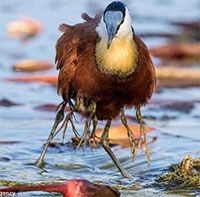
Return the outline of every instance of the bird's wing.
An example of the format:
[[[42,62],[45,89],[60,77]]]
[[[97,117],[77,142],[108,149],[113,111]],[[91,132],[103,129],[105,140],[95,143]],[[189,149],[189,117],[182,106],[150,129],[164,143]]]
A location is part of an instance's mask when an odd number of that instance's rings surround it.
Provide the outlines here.
[[[146,95],[147,100],[151,98],[152,95],[156,85],[156,75],[154,66],[152,61],[150,55],[149,51],[147,47],[141,39],[137,36],[134,37],[136,43],[139,55],[138,58],[138,65],[141,65],[139,66],[138,67],[138,73],[140,73],[140,77],[138,78],[138,82],[139,84],[141,79],[142,80],[144,79],[143,83],[142,81],[144,87],[146,87],[147,93],[146,93],[142,95]],[[142,74],[143,76],[143,77],[141,76]]]
[[[55,60],[57,64],[57,69],[59,69],[58,84],[57,83],[58,92],[62,95],[64,100],[68,101],[68,96],[72,90],[71,89],[71,84],[72,84],[76,69],[79,56],[84,50],[88,44],[95,43],[96,38],[97,34],[95,30],[100,20],[101,16],[102,15],[98,14],[93,18],[89,16],[85,13],[84,14],[83,12],[82,17],[85,21],[84,23],[77,24],[73,26],[67,25],[68,24],[63,24],[60,26],[60,30],[64,32],[62,36],[58,39],[56,46],[56,56]],[[86,60],[87,62],[87,57]]]

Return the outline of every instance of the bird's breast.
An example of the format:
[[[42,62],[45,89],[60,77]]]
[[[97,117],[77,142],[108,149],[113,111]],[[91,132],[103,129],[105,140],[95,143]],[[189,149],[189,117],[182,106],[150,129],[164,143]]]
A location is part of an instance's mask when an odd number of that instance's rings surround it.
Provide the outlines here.
[[[106,39],[102,39],[98,42],[96,43],[95,52],[95,58],[100,71],[106,74],[118,75],[120,77],[126,77],[134,72],[136,67],[137,59],[137,51],[136,46],[133,39],[132,38],[128,38],[122,39],[114,38],[111,44],[109,49],[107,49],[107,41]]]

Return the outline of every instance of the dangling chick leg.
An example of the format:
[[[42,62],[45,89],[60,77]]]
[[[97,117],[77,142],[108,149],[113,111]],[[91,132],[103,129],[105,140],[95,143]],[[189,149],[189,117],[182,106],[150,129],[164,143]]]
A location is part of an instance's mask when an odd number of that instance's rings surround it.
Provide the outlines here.
[[[64,128],[63,132],[62,141],[64,144],[64,139],[67,127],[68,127],[68,122],[70,121],[72,128],[72,130],[77,138],[78,138],[79,134],[76,130],[75,126],[73,122],[73,113],[78,110],[78,109],[80,105],[80,98],[78,94],[76,97],[76,100],[74,106],[71,101],[72,100],[69,100],[69,104],[71,109],[71,112],[67,114],[66,118],[65,119],[65,120],[62,125],[56,133],[55,135],[57,135],[60,131],[63,127]]]
[[[111,158],[121,173],[122,175],[123,176],[127,178],[130,178],[131,176],[129,174],[124,168],[120,162],[114,154],[111,149],[109,143],[109,138],[108,140],[109,133],[109,129],[111,124],[111,120],[108,120],[106,124],[103,132],[101,138],[101,142],[104,149],[108,154]]]
[[[95,130],[96,132],[96,128],[98,124],[98,120],[96,114],[93,119],[93,129],[91,135],[92,138],[95,138],[96,137]]]
[[[96,114],[93,119],[93,129],[91,133],[89,143],[91,151],[93,152],[93,148],[99,147],[98,146],[98,141],[97,143],[96,138],[99,138],[100,140],[100,137],[97,137],[95,133],[97,125],[98,125],[98,120]]]
[[[58,106],[58,110],[55,121],[50,134],[46,143],[41,154],[34,164],[34,165],[38,167],[42,167],[42,166],[44,163],[44,157],[48,147],[53,138],[54,138],[56,130],[60,122],[63,120],[64,116],[64,110],[67,103],[64,101]]]
[[[89,107],[90,114],[89,115],[85,123],[84,131],[83,132],[82,136],[77,147],[77,151],[79,149],[82,143],[83,143],[83,152],[85,151],[85,147],[88,141],[89,143],[90,148],[92,151],[92,145],[90,143],[90,137],[91,139],[90,132],[90,128],[91,122],[94,118],[94,116],[96,112],[96,103],[93,101],[91,101],[91,103]]]
[[[124,113],[124,109],[122,109],[121,112],[121,120],[127,131],[128,136],[129,138],[131,149],[132,155],[134,160],[136,157],[137,151],[135,149],[136,138],[133,133],[129,126],[128,126],[126,117]]]
[[[150,163],[150,152],[147,138],[147,134],[144,125],[143,127],[143,122],[141,113],[140,108],[137,108],[136,111],[136,116],[140,125],[140,136],[138,144],[138,148],[142,147],[141,146],[141,141],[142,139],[140,138],[144,137],[145,152],[147,156],[147,161],[149,165]]]

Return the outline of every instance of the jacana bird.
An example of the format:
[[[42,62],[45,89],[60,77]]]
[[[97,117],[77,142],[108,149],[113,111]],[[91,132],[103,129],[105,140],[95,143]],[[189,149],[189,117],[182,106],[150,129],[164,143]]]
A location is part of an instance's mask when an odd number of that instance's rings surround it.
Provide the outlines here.
[[[142,137],[146,147],[147,160],[150,161],[150,156],[146,133],[144,128],[140,110],[141,106],[145,105],[151,97],[155,87],[156,81],[155,70],[147,48],[141,39],[135,35],[134,30],[131,24],[131,18],[127,7],[123,2],[115,1],[108,5],[102,14],[97,14],[94,19],[84,13],[82,17],[86,22],[71,26],[64,24],[59,27],[65,33],[58,39],[56,47],[56,55],[57,69],[59,69],[58,83],[57,88],[64,101],[59,105],[58,110],[53,128],[41,154],[35,165],[42,166],[45,154],[50,142],[61,129],[66,130],[68,122],[71,122],[73,131],[77,137],[77,134],[73,120],[74,111],[86,118],[84,130],[78,146],[83,145],[83,149],[88,141],[90,145],[90,139],[94,137],[98,120],[106,120],[106,124],[101,137],[102,146],[112,159],[124,177],[131,177],[123,167],[110,148],[108,134],[112,119],[121,114],[121,121],[126,128],[130,141],[131,148],[134,159],[139,147],[140,149]],[[133,133],[129,127],[124,112],[126,108],[136,108],[136,115],[140,125],[140,138],[136,139]],[[71,109],[64,119],[64,108],[68,103]],[[63,121],[61,127],[57,129],[58,125]],[[90,131],[91,122],[94,130]]]

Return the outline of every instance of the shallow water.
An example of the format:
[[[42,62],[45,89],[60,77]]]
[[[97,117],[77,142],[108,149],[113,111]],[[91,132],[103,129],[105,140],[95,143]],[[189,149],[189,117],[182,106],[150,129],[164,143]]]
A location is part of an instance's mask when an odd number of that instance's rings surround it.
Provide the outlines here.
[[[151,104],[142,109],[146,124],[156,129],[148,134],[150,140],[157,135],[157,140],[150,145],[151,155],[152,160],[149,168],[146,162],[146,156],[141,150],[137,157],[136,161],[132,162],[130,149],[122,149],[117,146],[113,147],[115,153],[127,170],[133,176],[133,180],[128,180],[121,177],[118,171],[110,159],[101,147],[95,150],[93,155],[87,147],[84,156],[82,150],[76,151],[70,145],[57,148],[53,147],[49,148],[45,158],[46,164],[44,171],[31,165],[38,157],[48,136],[55,117],[55,112],[41,112],[33,108],[43,104],[50,103],[59,104],[62,100],[56,93],[56,88],[45,85],[47,84],[27,83],[18,83],[8,82],[1,80],[0,87],[0,99],[6,98],[13,102],[23,104],[18,106],[6,107],[0,106],[0,141],[18,141],[20,143],[0,145],[0,180],[9,180],[29,183],[48,182],[59,182],[74,178],[84,178],[94,182],[107,184],[115,186],[117,185],[123,188],[120,192],[124,196],[174,196],[168,195],[162,189],[154,186],[156,176],[161,174],[166,167],[173,163],[179,163],[183,157],[189,154],[194,158],[200,156],[200,103],[196,102],[191,110],[187,113],[163,108],[158,105],[153,103],[156,100],[194,101],[200,99],[200,88],[172,89],[164,89],[159,93],[154,94]],[[0,1],[0,52],[1,56],[0,63],[0,76],[2,80],[4,77],[27,75],[26,73],[14,73],[11,68],[13,63],[18,60],[26,58],[40,59],[54,61],[55,53],[54,45],[56,41],[61,34],[58,30],[58,25],[64,22],[72,24],[82,21],[79,14],[86,11],[92,14],[99,9],[93,9],[95,3],[77,0],[69,2],[62,0],[58,1],[48,0],[38,1],[22,0],[18,1],[14,0],[8,1]],[[170,0],[166,1],[158,0],[143,1],[135,0],[133,1],[125,1],[129,6],[132,11],[133,23],[136,32],[172,32],[176,33],[181,30],[171,25],[167,22],[174,21],[188,21],[197,19],[199,6],[198,0]],[[20,15],[28,15],[42,22],[45,27],[44,31],[37,37],[32,39],[28,44],[22,44],[15,40],[11,40],[7,37],[5,28],[6,24],[12,20],[16,20]],[[168,41],[164,38],[146,38],[145,41],[149,47],[160,45]],[[18,196],[53,196],[53,194],[45,194],[41,192],[22,194]],[[55,74],[58,72],[54,69],[49,71],[34,73],[34,75],[49,74]],[[72,135],[71,128],[69,128],[67,134],[66,140],[70,142]],[[109,1],[103,0],[102,5],[96,2],[102,9]],[[83,124],[80,122],[77,126],[79,133],[83,128]],[[61,141],[61,134],[55,138],[56,143]],[[130,115],[135,115],[134,110],[125,112]]]

